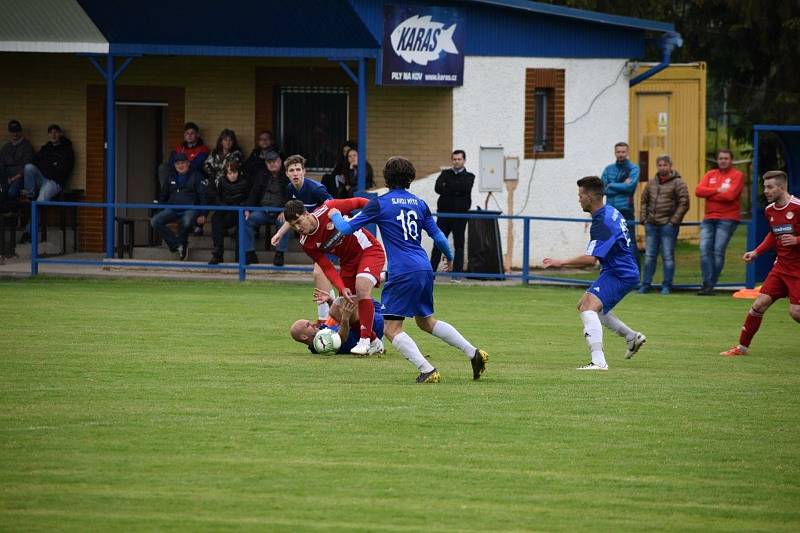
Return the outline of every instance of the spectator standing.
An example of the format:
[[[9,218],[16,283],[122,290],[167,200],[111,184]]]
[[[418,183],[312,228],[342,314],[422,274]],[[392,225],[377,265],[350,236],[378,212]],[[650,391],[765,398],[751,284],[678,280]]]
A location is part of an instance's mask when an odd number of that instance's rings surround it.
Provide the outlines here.
[[[452,168],[442,171],[435,182],[435,192],[440,195],[436,206],[439,213],[467,213],[471,206],[471,192],[473,187],[475,176],[465,168],[466,155],[464,150],[454,150],[451,155]],[[463,272],[464,263],[465,231],[467,223],[467,218],[441,218],[437,217],[436,224],[447,238],[452,232],[454,247],[454,259],[452,267],[452,272]],[[442,253],[438,247],[434,247],[431,256],[431,266],[434,272],[438,269]],[[452,281],[459,281],[456,277]]]
[[[197,124],[193,122],[186,122],[184,130],[184,141],[173,150],[170,156],[167,167],[167,174],[171,173],[173,169],[177,154],[183,153],[187,156],[191,170],[202,172],[204,163],[209,153],[209,149],[204,143],[203,139],[199,136],[199,128]]]
[[[645,224],[646,246],[644,277],[639,293],[646,293],[650,291],[653,277],[655,273],[657,257],[661,248],[664,270],[661,294],[670,294],[675,270],[674,248],[680,224],[689,208],[689,198],[688,187],[678,172],[672,169],[672,160],[668,155],[657,157],[657,175],[648,182],[641,195],[640,215],[639,220]]]
[[[634,197],[639,182],[640,174],[640,168],[628,159],[629,151],[629,145],[624,142],[617,142],[614,147],[615,163],[606,166],[601,176],[606,197],[606,203],[616,208],[623,215],[631,229],[632,251],[638,264],[638,245],[636,244],[634,216]]]
[[[21,123],[17,120],[12,120],[8,123],[9,141],[0,148],[0,186],[3,186],[9,199],[13,200],[18,198],[23,185],[24,166],[32,162],[34,155],[34,150],[30,141],[23,136]]]
[[[286,175],[280,155],[274,151],[266,153],[266,166],[257,173],[246,205],[279,208],[283,209],[289,198],[288,191],[290,180]],[[246,238],[245,247],[247,264],[259,263],[255,250],[255,237],[257,229],[262,225],[273,224],[279,230],[285,221],[282,211],[277,212],[254,209],[245,212],[246,222]],[[273,259],[274,266],[283,266],[285,261],[284,255],[288,247],[289,234],[285,232],[276,245],[276,252]]]
[[[701,224],[700,241],[700,256],[702,276],[702,288],[697,294],[703,296],[714,294],[714,290],[724,266],[725,255],[728,244],[740,221],[740,198],[744,185],[744,175],[733,167],[733,155],[730,149],[722,149],[717,152],[717,168],[706,173],[695,189],[695,195],[700,198],[705,198],[705,215]]]
[[[251,183],[240,169],[240,162],[232,159],[224,166],[225,177],[215,184],[217,203],[224,206],[246,206],[250,194]],[[224,236],[231,227],[238,228],[239,215],[238,211],[215,211],[211,218],[213,243],[212,259],[208,263],[212,265],[222,263],[224,259]]]
[[[341,175],[337,175],[336,179],[337,183],[337,191],[336,198],[341,199],[352,198],[358,186],[358,150],[351,148],[347,153],[346,157],[347,163],[346,167]],[[374,187],[374,172],[370,163],[365,160],[366,168],[366,172],[365,189],[370,189]]]
[[[199,171],[191,168],[191,163],[187,154],[179,151],[175,156],[174,168],[163,184],[159,199],[159,204],[186,205],[205,205],[208,182]],[[151,225],[165,241],[172,252],[177,252],[181,261],[185,260],[188,255],[188,236],[196,222],[201,225],[205,223],[206,212],[195,209],[175,209],[167,207],[154,216],[151,220]],[[179,221],[177,234],[173,233],[167,226],[168,222]]]
[[[279,153],[278,147],[275,143],[273,133],[269,130],[262,130],[259,134],[256,140],[256,145],[245,162],[244,167],[245,174],[250,177],[254,177],[266,167],[266,155],[271,152]]]

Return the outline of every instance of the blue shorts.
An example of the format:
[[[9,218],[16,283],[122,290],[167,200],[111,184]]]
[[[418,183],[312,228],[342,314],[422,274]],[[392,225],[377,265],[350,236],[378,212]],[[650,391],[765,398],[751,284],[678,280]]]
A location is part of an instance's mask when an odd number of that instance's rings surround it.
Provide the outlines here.
[[[427,317],[433,315],[434,311],[433,300],[433,272],[429,270],[405,273],[398,276],[388,275],[381,296],[382,305],[381,310],[382,315],[391,315],[407,317]]]
[[[587,292],[599,298],[603,305],[603,312],[608,313],[623,299],[626,294],[635,288],[638,284],[638,280],[623,280],[612,274],[605,272],[601,272],[600,276],[594,281],[586,292]]]

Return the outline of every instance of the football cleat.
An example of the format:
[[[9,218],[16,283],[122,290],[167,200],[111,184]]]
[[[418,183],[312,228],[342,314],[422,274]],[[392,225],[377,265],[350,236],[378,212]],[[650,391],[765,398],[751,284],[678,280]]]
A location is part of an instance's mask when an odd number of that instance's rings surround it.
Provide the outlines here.
[[[369,355],[370,346],[370,342],[369,338],[360,338],[357,344],[350,351],[351,354],[362,357]]]
[[[728,357],[745,356],[748,352],[747,348],[745,348],[739,345],[737,345],[726,351],[720,352],[720,355]]]
[[[577,370],[601,371],[606,371],[608,370],[608,366],[601,366],[597,365],[592,362],[591,362],[586,365],[578,367],[577,366]]]
[[[636,332],[635,337],[631,340],[627,342],[627,349],[625,354],[625,358],[628,359],[632,358],[639,350],[646,341],[646,336],[640,332]]]
[[[385,347],[380,338],[376,337],[375,339],[371,341],[368,353],[368,355],[381,355],[385,353]]]
[[[472,368],[473,372],[473,380],[478,380],[484,372],[486,368],[486,364],[489,359],[489,354],[483,350],[476,348],[475,353],[471,361]]]
[[[420,373],[416,380],[417,383],[439,383],[440,379],[440,375],[435,367],[432,371],[425,373]]]

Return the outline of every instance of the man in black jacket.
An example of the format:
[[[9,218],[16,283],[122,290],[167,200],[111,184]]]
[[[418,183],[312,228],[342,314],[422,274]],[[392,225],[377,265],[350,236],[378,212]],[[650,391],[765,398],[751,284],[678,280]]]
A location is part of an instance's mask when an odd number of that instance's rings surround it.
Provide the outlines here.
[[[288,200],[288,187],[290,182],[285,172],[280,156],[277,152],[271,151],[266,156],[266,166],[256,175],[247,205],[254,206],[283,208]],[[284,220],[282,211],[274,212],[268,212],[258,209],[245,212],[246,220],[246,235],[247,239],[245,246],[247,264],[257,263],[258,259],[255,250],[255,234],[260,225],[273,224],[279,229],[283,224]],[[277,246],[273,262],[274,266],[284,266],[284,254],[288,248],[288,233],[282,237]]]
[[[251,183],[240,169],[240,163],[234,160],[225,164],[225,178],[221,179],[216,186],[216,197],[218,205],[231,206],[246,206],[251,188]],[[215,211],[211,218],[212,224],[213,247],[212,258],[209,264],[213,265],[223,263],[224,237],[226,232],[232,227],[238,228],[239,215],[238,211]]]
[[[29,198],[41,201],[50,200],[62,190],[74,167],[75,159],[71,141],[63,135],[61,127],[56,124],[51,124],[48,128],[49,140],[34,157],[32,163],[26,164],[24,168],[24,187]]]
[[[163,184],[158,204],[187,205],[206,205],[206,197],[207,181],[199,171],[190,169],[190,162],[188,156],[184,153],[175,154],[174,169]],[[196,222],[201,225],[205,223],[206,212],[194,209],[174,209],[167,207],[157,214],[151,220],[151,225],[165,241],[172,252],[177,252],[182,262],[188,255],[188,236]],[[179,230],[177,236],[168,228],[167,223],[179,220]]]
[[[455,150],[452,154],[452,168],[442,171],[435,184],[435,191],[440,195],[437,205],[438,213],[465,213],[469,211],[471,204],[471,193],[475,176],[464,168],[466,156],[464,150]],[[465,231],[467,223],[467,218],[437,218],[437,224],[446,237],[453,233],[454,251],[453,272],[462,272],[464,264]],[[431,255],[431,266],[435,272],[438,268],[442,253],[435,246]]]
[[[35,154],[30,141],[23,136],[20,121],[12,120],[8,123],[9,141],[0,148],[0,187],[5,187],[5,191],[9,199],[17,199],[23,186],[23,173],[25,165],[31,163]]]

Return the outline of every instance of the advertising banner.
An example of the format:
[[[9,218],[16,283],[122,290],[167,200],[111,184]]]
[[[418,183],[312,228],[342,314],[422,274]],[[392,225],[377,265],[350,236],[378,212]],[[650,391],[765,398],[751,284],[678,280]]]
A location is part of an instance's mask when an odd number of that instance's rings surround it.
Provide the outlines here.
[[[465,29],[459,12],[455,9],[426,6],[398,6],[386,5],[384,9],[384,27],[382,63],[382,84],[388,85],[437,86],[459,86],[463,83]]]

